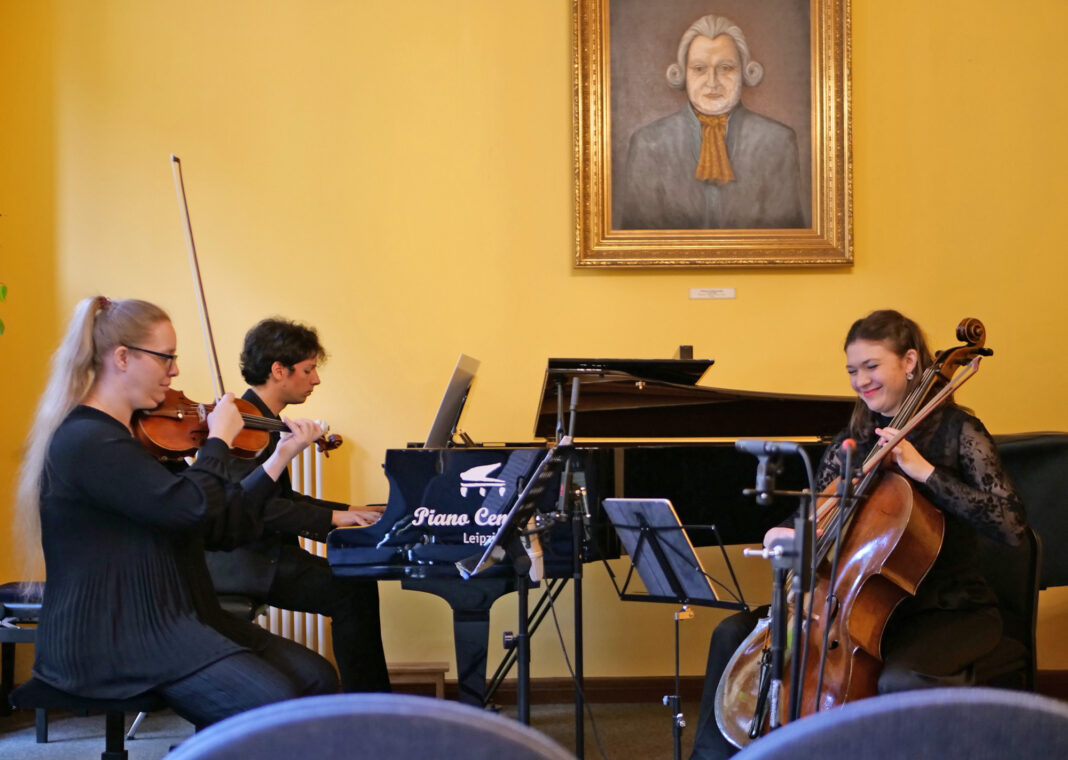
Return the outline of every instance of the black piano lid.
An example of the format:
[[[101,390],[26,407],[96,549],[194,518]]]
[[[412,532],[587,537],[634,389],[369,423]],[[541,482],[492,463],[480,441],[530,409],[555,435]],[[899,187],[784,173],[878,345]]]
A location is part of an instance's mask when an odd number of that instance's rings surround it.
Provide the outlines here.
[[[608,359],[550,358],[547,365],[545,384],[552,384],[554,395],[556,382],[561,379],[569,381],[573,376],[579,376],[582,383],[587,382],[587,378],[601,377],[611,373],[623,373],[640,378],[682,385],[694,386],[714,363],[713,359]]]
[[[569,407],[571,379],[578,377],[580,385],[575,437],[589,438],[831,437],[847,424],[856,399],[851,397],[781,394],[713,388],[695,385],[714,362],[707,360],[549,359],[544,378],[539,410],[535,424],[535,437],[555,438],[558,405],[558,385],[564,386],[564,412]]]

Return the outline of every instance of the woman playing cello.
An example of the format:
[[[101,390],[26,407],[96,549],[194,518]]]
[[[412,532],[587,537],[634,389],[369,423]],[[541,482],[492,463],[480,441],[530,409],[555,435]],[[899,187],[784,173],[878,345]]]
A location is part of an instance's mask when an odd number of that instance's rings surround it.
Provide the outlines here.
[[[244,424],[230,395],[223,396],[207,419],[208,435],[193,466],[176,475],[152,457],[131,433],[135,412],[159,406],[177,372],[175,331],[166,313],[150,303],[129,299],[115,302],[99,297],[82,300],[53,359],[50,381],[40,402],[20,476],[18,506],[25,547],[42,546],[47,576],[36,644],[34,676],[55,688],[84,697],[119,700],[150,691],[158,693],[177,712],[199,728],[243,710],[288,698],[338,691],[337,677],[329,662],[301,646],[221,612],[203,561],[204,541],[219,545],[256,535],[258,513],[287,462],[323,433],[311,420],[292,420],[274,455],[238,485],[228,482],[229,446]]]
[[[907,597],[893,613],[882,641],[883,667],[877,684],[880,694],[924,687],[976,684],[973,665],[995,648],[1003,632],[994,594],[974,564],[977,532],[1013,546],[1020,541],[1027,526],[1023,506],[1002,466],[992,438],[978,419],[949,402],[926,419],[891,451],[892,462],[945,517],[945,532],[940,554],[913,597]],[[838,435],[824,454],[815,480],[819,494],[842,474],[838,452],[845,438],[854,438],[862,455],[886,443],[899,432],[888,425],[933,360],[920,327],[896,311],[882,309],[854,322],[845,339],[846,370],[858,399],[849,427]],[[743,612],[725,619],[713,633],[692,760],[728,757],[738,750],[721,735],[714,716],[716,688],[730,658],[756,624],[757,612]],[[792,534],[791,528],[775,527],[766,534],[764,544]]]

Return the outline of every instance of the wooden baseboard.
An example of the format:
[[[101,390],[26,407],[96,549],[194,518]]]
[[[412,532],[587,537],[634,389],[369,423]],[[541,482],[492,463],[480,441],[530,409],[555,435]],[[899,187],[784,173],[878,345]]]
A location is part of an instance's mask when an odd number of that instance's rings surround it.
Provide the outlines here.
[[[593,703],[623,703],[660,702],[664,696],[676,693],[674,677],[586,677],[584,681],[584,692],[587,701]],[[531,681],[530,692],[531,704],[567,703],[575,700],[574,682],[568,678],[538,678]],[[692,704],[699,702],[704,681],[703,677],[695,676],[680,677],[679,690],[682,701]],[[517,684],[514,679],[504,681],[497,691],[493,701],[500,705],[516,705]],[[456,699],[458,695],[455,681],[446,683],[446,698]]]
[[[664,696],[675,694],[675,678],[669,677],[596,677],[585,679],[584,690],[588,703],[626,703],[661,702]],[[532,704],[568,703],[574,700],[574,685],[570,678],[539,678],[532,680],[530,688]],[[1036,692],[1051,697],[1068,701],[1068,670],[1040,670],[1036,676]],[[679,682],[679,694],[684,704],[699,704],[705,680],[700,676],[683,676]],[[500,705],[514,705],[516,701],[516,680],[505,680],[497,692],[493,701]],[[445,690],[446,698],[456,700],[458,696],[456,682],[446,682]]]

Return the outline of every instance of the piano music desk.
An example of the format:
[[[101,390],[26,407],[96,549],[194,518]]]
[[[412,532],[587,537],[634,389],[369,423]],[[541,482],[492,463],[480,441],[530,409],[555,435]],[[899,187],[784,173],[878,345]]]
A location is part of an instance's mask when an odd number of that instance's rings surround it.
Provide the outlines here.
[[[388,665],[388,669],[391,685],[395,686],[412,684],[421,685],[429,685],[433,687],[435,698],[444,699],[444,687],[445,675],[450,665],[446,662],[419,662],[417,663],[392,663]]]

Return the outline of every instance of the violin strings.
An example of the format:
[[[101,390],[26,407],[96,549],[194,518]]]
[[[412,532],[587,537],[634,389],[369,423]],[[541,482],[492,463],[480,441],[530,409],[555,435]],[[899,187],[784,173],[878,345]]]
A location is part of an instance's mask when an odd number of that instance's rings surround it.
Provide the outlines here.
[[[268,430],[287,431],[289,430],[288,426],[283,422],[258,415],[241,413],[242,418],[246,423],[253,422],[258,426]]]
[[[281,421],[258,415],[246,413],[241,413],[241,417],[246,424],[252,423],[257,428],[269,431],[277,431],[286,432],[290,429]],[[199,405],[190,403],[177,405],[174,416],[181,414],[187,415],[200,414],[201,406],[207,411],[213,411],[214,405]]]

